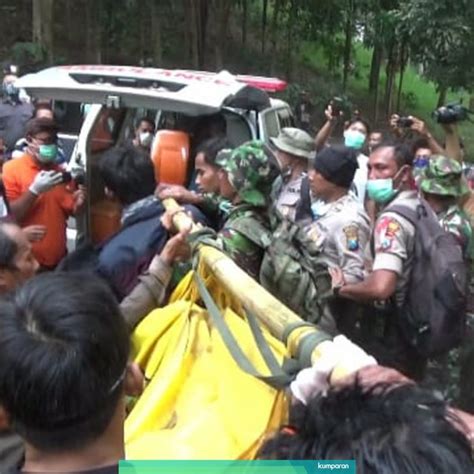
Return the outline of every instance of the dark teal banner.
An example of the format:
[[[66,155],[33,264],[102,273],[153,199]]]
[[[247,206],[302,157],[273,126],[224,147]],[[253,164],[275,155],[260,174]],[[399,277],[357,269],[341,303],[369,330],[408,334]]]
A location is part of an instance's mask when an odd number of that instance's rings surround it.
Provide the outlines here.
[[[356,474],[356,464],[354,460],[331,460],[297,461],[280,461],[268,460],[246,461],[173,461],[120,461],[119,468],[119,474],[321,474],[325,473],[340,474]]]

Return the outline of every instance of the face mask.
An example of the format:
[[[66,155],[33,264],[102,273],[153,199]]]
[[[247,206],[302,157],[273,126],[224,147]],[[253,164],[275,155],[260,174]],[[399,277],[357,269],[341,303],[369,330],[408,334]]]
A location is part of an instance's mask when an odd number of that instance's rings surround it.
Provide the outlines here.
[[[357,149],[360,149],[364,145],[366,138],[364,134],[358,131],[354,130],[346,130],[344,133],[344,140],[345,146]]]
[[[141,132],[139,135],[139,142],[141,146],[146,148],[150,146],[152,141],[153,135],[149,132]]]
[[[416,156],[414,161],[413,164],[415,168],[417,168],[421,169],[425,168],[429,165],[430,157],[422,155],[418,156]]]
[[[312,215],[315,220],[318,219],[326,214],[329,209],[331,205],[331,203],[327,203],[321,199],[316,200],[311,206]]]
[[[378,179],[368,180],[367,185],[367,191],[368,197],[378,203],[385,203],[392,199],[396,195],[397,191],[393,189],[393,178],[388,178],[386,179]]]
[[[376,179],[368,180],[367,185],[367,193],[370,199],[371,199],[378,203],[385,203],[389,201],[399,193],[399,189],[394,188],[393,184],[399,174],[403,171],[404,167],[403,166],[396,174],[393,178],[380,179]]]
[[[57,154],[57,145],[55,144],[44,144],[39,146],[38,159],[41,163],[47,164],[54,163],[56,162]]]
[[[19,94],[19,89],[12,83],[7,83],[3,85],[3,90],[6,95],[13,98],[18,98]]]

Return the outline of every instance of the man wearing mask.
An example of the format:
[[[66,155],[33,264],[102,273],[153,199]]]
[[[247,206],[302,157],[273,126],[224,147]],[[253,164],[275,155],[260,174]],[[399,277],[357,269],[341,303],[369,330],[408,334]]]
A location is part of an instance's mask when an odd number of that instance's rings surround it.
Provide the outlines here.
[[[277,138],[270,139],[276,150],[276,156],[282,171],[282,175],[277,178],[274,183],[272,193],[274,197],[273,200],[278,211],[285,217],[293,221],[301,221],[307,218],[311,219],[311,203],[310,190],[307,172],[309,160],[314,156],[314,143],[310,135],[301,129],[287,127],[281,130]]]
[[[33,114],[33,106],[28,103],[23,103],[20,99],[20,90],[14,85],[17,79],[16,68],[10,66],[5,72],[5,74],[2,85],[2,91],[3,97],[0,106],[0,137],[4,142],[6,159],[10,158],[10,154],[14,148],[16,142],[24,136],[26,124]]]
[[[140,148],[145,151],[149,153],[153,139],[155,127],[153,121],[145,117],[143,117],[139,122],[137,127],[135,131],[135,136],[132,142],[134,146]]]
[[[345,123],[343,137],[345,146],[356,150],[358,154],[357,158],[358,166],[351,188],[351,191],[355,196],[360,205],[364,206],[366,198],[366,187],[368,171],[367,165],[368,163],[368,157],[362,151],[366,145],[367,139],[370,133],[370,127],[368,123],[358,115]],[[327,120],[315,137],[315,147],[317,152],[323,149],[326,145],[338,121],[342,116],[342,112],[334,113],[332,105],[328,105],[325,113]]]
[[[390,207],[396,205],[416,210],[420,202],[416,191],[411,190],[413,154],[403,145],[386,145],[382,144],[369,157],[369,178],[367,184],[367,196],[383,208],[376,219],[373,237],[373,252],[374,256],[373,271],[364,281],[357,283],[347,282],[340,268],[329,269],[333,279],[334,292],[339,296],[361,302],[376,303],[372,322],[376,325],[383,322],[380,334],[375,334],[375,340],[367,341],[366,350],[374,356],[380,364],[387,365],[403,372],[408,376],[418,380],[422,378],[427,361],[407,342],[402,333],[398,320],[398,313],[404,302],[413,265],[415,237],[415,229],[412,223],[395,212],[390,211]]]
[[[73,184],[66,185],[63,181],[63,175],[59,167],[56,163],[57,155],[57,127],[53,121],[44,118],[30,121],[27,126],[26,135],[28,146],[24,155],[5,164],[3,168],[3,180],[13,216],[22,227],[34,225],[42,225],[46,227],[46,233],[43,239],[33,243],[33,251],[34,255],[44,270],[53,269],[66,254],[66,222],[68,217],[81,210],[85,202],[85,188],[75,189]]]
[[[370,219],[349,190],[358,166],[357,159],[357,152],[349,147],[341,146],[331,146],[326,148],[317,155],[309,171],[309,180],[312,195],[324,203],[325,211],[322,215],[316,216],[314,221],[306,228],[309,238],[314,241],[320,251],[320,260],[330,268],[336,266],[342,270],[346,282],[356,283],[362,281],[365,275],[364,271],[366,256],[366,249],[370,234]],[[347,300],[337,298],[330,302],[330,310],[337,325],[338,330],[349,337],[353,336],[357,321],[353,304]],[[331,332],[335,329],[328,326],[324,329]]]

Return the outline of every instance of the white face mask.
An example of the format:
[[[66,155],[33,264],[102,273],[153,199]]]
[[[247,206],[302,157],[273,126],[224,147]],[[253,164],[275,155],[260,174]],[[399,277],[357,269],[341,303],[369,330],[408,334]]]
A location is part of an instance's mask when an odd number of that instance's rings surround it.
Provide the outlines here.
[[[151,144],[153,136],[151,132],[141,132],[139,135],[139,142],[142,147],[148,148]]]

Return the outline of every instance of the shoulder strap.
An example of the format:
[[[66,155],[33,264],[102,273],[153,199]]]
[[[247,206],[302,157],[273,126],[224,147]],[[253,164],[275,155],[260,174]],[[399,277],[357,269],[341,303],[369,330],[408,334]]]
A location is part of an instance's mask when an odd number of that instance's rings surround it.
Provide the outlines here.
[[[309,179],[307,174],[302,179],[300,193],[300,200],[297,207],[295,217],[296,221],[312,216],[311,209],[311,203],[310,192]]]
[[[258,348],[272,375],[267,376],[259,373],[245,353],[242,350],[237,341],[232,334],[220,311],[206,287],[202,277],[196,272],[194,272],[196,283],[200,294],[214,325],[218,331],[231,355],[242,370],[264,382],[276,389],[286,388],[294,378],[286,373],[279,364],[263,335],[254,316],[250,312],[246,315],[253,335]]]
[[[416,227],[418,221],[420,216],[419,211],[415,210],[403,205],[399,205],[395,204],[395,205],[389,207],[384,210],[386,212],[393,212],[399,215],[409,221],[412,225]]]
[[[261,215],[258,210],[252,207],[244,210],[244,214],[235,218],[230,222],[226,223],[225,226],[240,233],[258,246],[265,248],[271,239],[270,223],[266,225],[264,216]],[[249,217],[251,221],[249,224]]]

